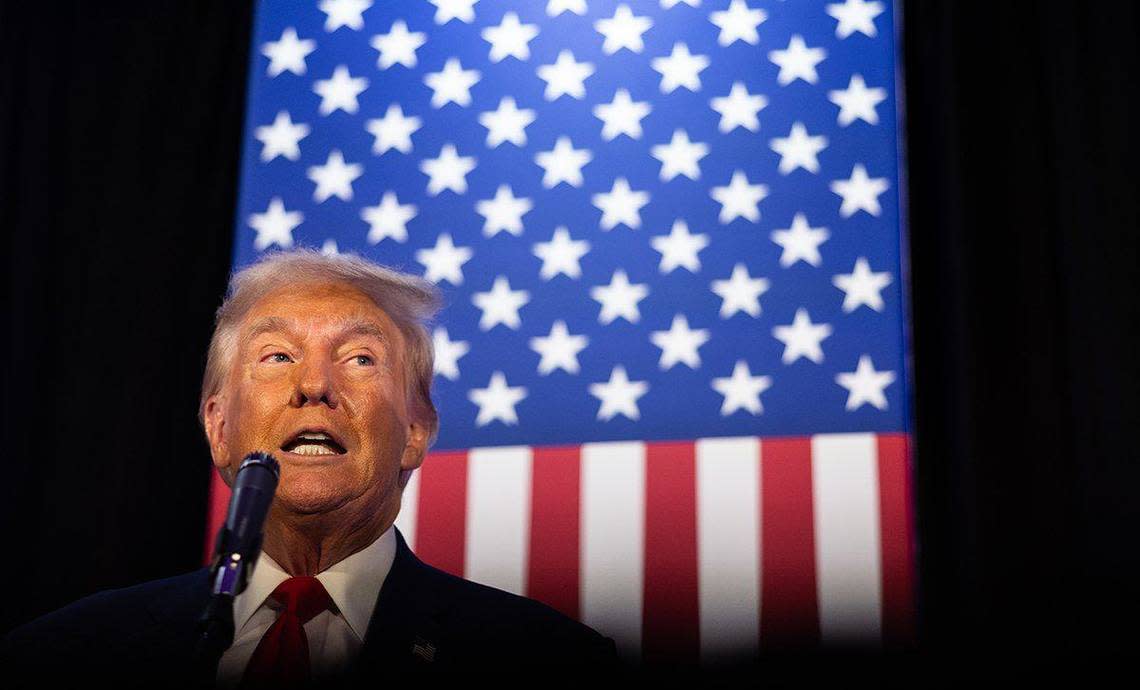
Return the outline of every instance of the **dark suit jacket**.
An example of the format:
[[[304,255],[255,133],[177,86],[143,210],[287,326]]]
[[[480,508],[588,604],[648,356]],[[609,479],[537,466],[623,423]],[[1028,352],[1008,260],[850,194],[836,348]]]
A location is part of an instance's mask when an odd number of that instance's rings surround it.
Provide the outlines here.
[[[617,669],[614,641],[538,602],[453,576],[419,561],[397,529],[397,548],[393,565],[383,585],[359,655],[345,682],[349,685],[382,687],[377,683],[407,672],[435,675],[468,670],[489,671],[508,676],[522,669],[559,667],[563,673],[606,673]],[[208,570],[204,568],[187,574],[92,595],[12,631],[3,642],[4,666],[37,688],[45,678],[83,680],[103,676],[149,683],[188,684],[194,673],[192,654],[196,637],[196,624],[209,598]]]

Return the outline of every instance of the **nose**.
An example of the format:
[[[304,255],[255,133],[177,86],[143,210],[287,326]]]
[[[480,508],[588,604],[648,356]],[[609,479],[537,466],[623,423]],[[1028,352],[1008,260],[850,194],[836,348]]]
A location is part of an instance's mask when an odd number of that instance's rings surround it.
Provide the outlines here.
[[[336,409],[339,403],[339,398],[336,389],[331,364],[322,362],[306,362],[297,367],[297,374],[290,404],[295,407],[324,404],[331,409]]]

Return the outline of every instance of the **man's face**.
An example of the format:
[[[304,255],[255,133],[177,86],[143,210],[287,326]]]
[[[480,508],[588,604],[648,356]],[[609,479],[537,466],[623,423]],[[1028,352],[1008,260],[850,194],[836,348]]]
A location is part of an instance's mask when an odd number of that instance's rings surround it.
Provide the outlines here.
[[[340,282],[286,288],[270,293],[257,302],[240,325],[237,352],[221,391],[206,402],[206,422],[214,463],[230,483],[244,455],[256,450],[271,452],[282,466],[275,508],[293,514],[325,513],[344,508],[352,516],[387,514],[393,519],[399,507],[399,472],[418,468],[426,450],[427,428],[412,416],[405,383],[405,341],[393,321],[364,294]]]

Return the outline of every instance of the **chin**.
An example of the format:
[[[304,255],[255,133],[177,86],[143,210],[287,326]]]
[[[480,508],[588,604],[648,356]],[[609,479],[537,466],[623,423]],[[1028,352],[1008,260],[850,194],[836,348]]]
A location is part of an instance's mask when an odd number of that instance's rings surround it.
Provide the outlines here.
[[[276,494],[276,498],[284,508],[291,512],[303,514],[313,514],[333,511],[351,499],[352,494],[344,484],[343,477],[330,476],[338,473],[328,471],[328,468],[313,469],[294,471],[283,470],[281,481]]]

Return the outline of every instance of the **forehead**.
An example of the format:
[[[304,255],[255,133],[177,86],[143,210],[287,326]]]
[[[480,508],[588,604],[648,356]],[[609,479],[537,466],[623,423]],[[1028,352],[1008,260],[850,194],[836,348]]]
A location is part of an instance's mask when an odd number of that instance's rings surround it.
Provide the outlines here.
[[[377,325],[384,338],[394,343],[402,343],[401,333],[390,316],[364,293],[352,286],[340,283],[310,283],[282,287],[271,291],[260,297],[253,303],[243,319],[240,330],[244,338],[252,337],[254,330],[262,332],[287,327],[296,330],[333,330],[370,323]]]

